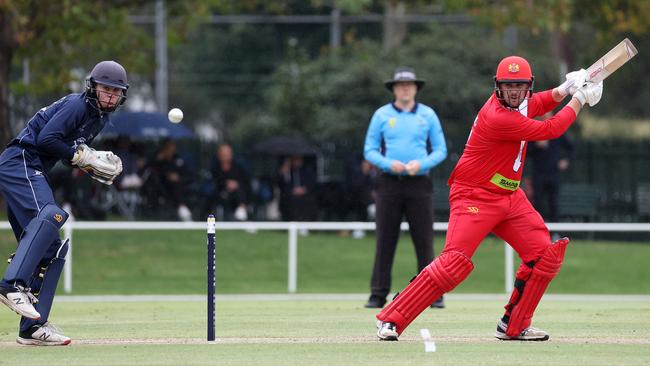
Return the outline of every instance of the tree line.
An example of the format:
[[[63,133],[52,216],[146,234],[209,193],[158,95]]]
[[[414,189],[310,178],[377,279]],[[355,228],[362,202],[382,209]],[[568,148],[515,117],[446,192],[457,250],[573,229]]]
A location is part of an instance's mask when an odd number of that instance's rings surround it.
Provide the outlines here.
[[[390,98],[381,85],[396,66],[409,64],[429,81],[420,98],[438,109],[450,137],[461,141],[481,104],[488,97],[497,61],[507,54],[518,53],[530,59],[537,77],[536,90],[552,87],[559,81],[560,70],[586,66],[625,36],[631,37],[641,51],[637,59],[606,83],[604,101],[596,110],[598,114],[647,119],[650,112],[644,103],[650,96],[643,86],[648,45],[650,2],[627,0],[559,0],[540,2],[463,0],[459,1],[378,0],[244,1],[166,1],[170,63],[170,102],[187,110],[186,123],[208,123],[218,127],[227,138],[242,143],[271,134],[302,134],[316,141],[355,144],[363,134],[372,110]],[[0,140],[7,142],[35,110],[76,87],[97,59],[117,59],[130,71],[133,93],[142,93],[153,84],[155,68],[153,30],[128,20],[135,15],[152,15],[154,1],[1,0],[0,9]],[[382,23],[343,24],[341,47],[330,46],[328,27],[305,24],[257,24],[213,25],[206,22],[211,15],[244,14],[276,15],[307,14],[330,14],[335,8],[344,14],[384,14]],[[471,20],[464,24],[406,23],[403,18],[410,14],[462,14]]]

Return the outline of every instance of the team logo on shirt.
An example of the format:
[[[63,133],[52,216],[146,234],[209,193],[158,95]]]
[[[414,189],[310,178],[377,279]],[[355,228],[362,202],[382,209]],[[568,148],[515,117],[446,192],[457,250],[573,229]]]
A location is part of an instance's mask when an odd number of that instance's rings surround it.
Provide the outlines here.
[[[61,223],[63,220],[63,216],[60,214],[55,214],[54,217],[53,217],[56,222]]]
[[[512,63],[508,65],[508,71],[512,73],[516,73],[519,72],[520,68],[520,66],[516,63]]]
[[[495,173],[493,177],[490,180],[490,182],[500,188],[511,191],[516,191],[520,184],[520,181],[512,179],[507,178],[502,175],[498,173]]]
[[[479,213],[479,208],[474,206],[471,206],[467,207],[467,212],[471,214],[476,215]]]
[[[394,128],[396,124],[396,118],[392,117],[394,118],[390,118],[388,122],[390,127],[390,128]]]
[[[43,176],[43,175],[42,171],[36,170],[34,170],[34,175],[37,176]]]

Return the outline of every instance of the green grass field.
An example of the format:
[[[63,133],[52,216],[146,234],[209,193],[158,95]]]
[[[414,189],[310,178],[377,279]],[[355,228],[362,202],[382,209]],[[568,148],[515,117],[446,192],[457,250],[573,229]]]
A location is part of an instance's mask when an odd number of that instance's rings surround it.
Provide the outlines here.
[[[197,294],[205,292],[206,272],[206,237],[202,231],[80,231],[74,233],[73,262],[73,294]],[[650,294],[650,274],[647,270],[647,260],[650,256],[650,245],[642,243],[576,240],[569,245],[562,270],[548,290],[553,293],[600,294]],[[287,232],[261,232],[254,234],[237,231],[224,231],[217,234],[217,272],[219,293],[287,293]],[[374,237],[370,235],[361,240],[340,237],[331,231],[298,238],[298,293],[367,293],[374,252]],[[495,238],[488,238],[478,250],[473,259],[475,268],[469,278],[454,291],[461,293],[502,293],[504,289],[504,244]],[[415,255],[408,235],[403,235],[399,244],[394,267],[393,284],[395,292],[404,286],[416,272]],[[0,233],[0,253],[10,253],[15,247],[14,237],[6,230]],[[436,238],[436,252],[441,249],[444,237],[439,234]],[[3,260],[0,269],[4,270],[6,264]]]
[[[412,365],[640,365],[650,363],[650,302],[542,301],[534,323],[552,333],[549,342],[505,342],[496,340],[492,335],[504,303],[496,301],[455,301],[452,296],[446,309],[428,309],[408,328],[399,342],[380,342],[375,339],[374,318],[376,311],[365,309],[356,301],[219,301],[217,305],[217,344],[205,343],[205,303],[200,301],[181,302],[60,302],[56,307],[52,317],[74,340],[70,347],[26,347],[15,344],[13,326],[17,320],[16,315],[5,310],[0,311],[0,347],[2,351],[1,364],[14,365],[38,360],[49,365],[371,365],[385,364]],[[436,353],[426,353],[418,335],[421,328],[429,328],[438,348]]]
[[[469,301],[448,296],[448,309],[426,311],[407,331],[400,342],[384,343],[375,340],[374,319],[375,311],[362,308],[364,294],[347,301],[240,301],[226,298],[218,303],[217,344],[206,344],[206,304],[190,294],[204,294],[206,286],[206,234],[195,231],[75,231],[73,254],[73,295],[157,294],[168,295],[187,294],[193,300],[186,302],[70,302],[61,296],[55,304],[51,320],[75,340],[71,347],[20,347],[15,342],[18,316],[5,309],[0,309],[0,364],[20,364],[37,360],[52,365],[375,365],[383,363],[405,365],[631,365],[650,364],[650,302],[641,300],[612,302],[543,300],[535,319],[536,325],[551,332],[552,341],[538,343],[500,342],[492,336],[497,319],[502,313],[505,300]],[[625,243],[577,240],[569,247],[563,268],[548,292],[559,294],[650,294],[650,284],[646,261],[650,256],[650,246],[645,243]],[[287,291],[287,232],[260,232],[255,234],[233,231],[218,232],[218,294],[281,294]],[[328,232],[299,237],[298,293],[366,294],[374,252],[374,236],[357,241]],[[492,238],[485,241],[474,257],[475,271],[454,293],[504,293],[504,243]],[[400,290],[415,273],[415,261],[410,239],[405,234],[398,249],[393,276],[394,290]],[[434,353],[426,353],[418,337],[419,328],[429,328],[439,349]],[[7,230],[0,232],[0,253],[10,253],[15,246],[14,238]],[[438,251],[445,237],[438,235],[435,242]]]

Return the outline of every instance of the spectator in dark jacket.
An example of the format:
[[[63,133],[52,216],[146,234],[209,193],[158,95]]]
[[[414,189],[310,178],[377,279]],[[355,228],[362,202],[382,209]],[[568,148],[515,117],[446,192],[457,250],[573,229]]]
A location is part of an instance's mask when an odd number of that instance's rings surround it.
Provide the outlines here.
[[[233,218],[240,221],[244,221],[248,219],[248,207],[251,194],[251,184],[249,175],[245,168],[233,159],[233,151],[231,145],[224,143],[219,146],[212,164],[211,173],[216,186],[217,204],[223,207],[224,211],[224,219],[229,220]]]
[[[567,170],[573,157],[574,151],[574,147],[571,141],[565,134],[554,140],[537,141],[529,144],[527,154],[532,163],[533,201],[533,205],[547,222],[559,222],[559,212],[558,208],[560,185],[560,173]]]
[[[346,166],[346,195],[348,202],[348,209],[352,216],[352,221],[363,221],[374,220],[374,209],[376,194],[376,182],[379,172],[373,165],[361,156],[352,156],[348,158]],[[363,230],[356,229],[352,234],[354,238],[361,238],[365,236]]]
[[[185,191],[187,174],[184,160],[177,155],[177,146],[173,139],[165,139],[161,146],[156,152],[153,159],[148,167],[148,178],[147,183],[142,187],[146,187],[150,194],[156,201],[156,205],[161,198],[167,200],[175,207],[178,218],[184,221],[192,221],[192,214],[187,204],[187,192]]]
[[[315,219],[316,215],[316,202],[315,197],[316,179],[316,175],[311,166],[305,164],[302,156],[298,155],[294,155],[289,158],[285,159],[278,170],[278,184],[280,191],[280,210],[283,221],[307,221]]]

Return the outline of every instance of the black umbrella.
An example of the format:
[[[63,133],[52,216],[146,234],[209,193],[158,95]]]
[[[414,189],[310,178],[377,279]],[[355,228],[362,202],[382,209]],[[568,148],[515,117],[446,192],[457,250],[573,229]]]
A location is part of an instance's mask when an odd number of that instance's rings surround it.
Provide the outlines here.
[[[279,136],[274,136],[263,141],[257,144],[252,148],[254,152],[277,156],[282,155],[300,155],[305,156],[316,155],[319,153],[319,149],[299,137]]]

